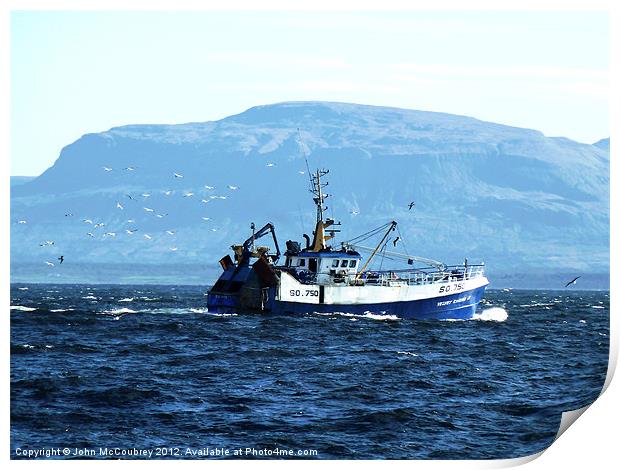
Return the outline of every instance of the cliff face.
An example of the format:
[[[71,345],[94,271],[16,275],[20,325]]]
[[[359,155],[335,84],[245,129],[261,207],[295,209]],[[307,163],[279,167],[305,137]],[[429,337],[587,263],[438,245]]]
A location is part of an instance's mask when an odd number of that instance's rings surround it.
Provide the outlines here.
[[[564,138],[551,138],[533,130],[522,129],[446,114],[338,103],[295,102],[256,107],[216,122],[169,125],[130,125],[86,135],[64,149],[55,164],[39,177],[11,189],[12,221],[11,251],[13,263],[41,262],[62,252],[68,260],[86,263],[214,263],[234,244],[248,237],[250,223],[274,222],[281,241],[297,238],[313,229],[314,208],[308,190],[308,170],[298,142],[302,143],[311,170],[320,167],[330,168],[327,215],[343,222],[340,242],[395,218],[409,253],[455,262],[484,260],[492,271],[510,273],[532,269],[553,270],[607,271],[609,267],[609,140],[587,146]],[[408,202],[415,201],[414,210],[408,211]],[[51,239],[55,245],[38,246]]]

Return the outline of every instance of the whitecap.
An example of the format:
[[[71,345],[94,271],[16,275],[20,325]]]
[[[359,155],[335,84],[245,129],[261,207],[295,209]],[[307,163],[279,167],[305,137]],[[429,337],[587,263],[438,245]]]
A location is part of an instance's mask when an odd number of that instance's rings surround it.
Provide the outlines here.
[[[606,307],[598,305],[593,305],[595,306],[591,306],[591,308],[599,309],[603,309]]]
[[[50,312],[63,312],[76,310],[72,308],[68,308],[66,309],[51,309]]]
[[[582,320],[584,319],[580,320],[579,319],[579,323],[584,323],[585,325],[586,321],[587,320]]]
[[[18,305],[14,306],[10,306],[10,310],[29,311],[33,311],[37,309],[35,308],[23,306]]]
[[[389,320],[393,321],[401,319],[395,315],[379,314],[375,314],[367,310],[364,314],[356,314],[341,312],[313,312],[313,313],[324,316],[340,316],[358,318],[366,318],[383,321]]]
[[[193,313],[206,313],[208,310],[205,308],[190,308],[189,311]]]
[[[138,312],[127,308],[121,308],[119,309],[111,310],[102,312],[100,313],[107,314],[112,314],[116,315],[124,313],[136,313]]]
[[[84,297],[82,297],[82,299],[91,300],[97,300],[97,297],[96,297],[92,295],[88,295]]]
[[[35,348],[35,346],[28,344],[24,344],[23,346],[24,348],[33,349]]]
[[[18,287],[18,290],[23,290],[21,291],[29,290],[29,288],[27,287]]]
[[[131,302],[135,299],[133,298],[125,298],[118,300],[118,302]]]
[[[397,351],[397,354],[409,355],[411,356],[418,357],[418,354],[412,353],[413,352],[401,351]]]
[[[491,307],[493,308],[486,309],[479,313],[477,312],[472,316],[471,320],[487,321],[491,321],[502,322],[508,320],[508,313],[505,309],[498,307]]]

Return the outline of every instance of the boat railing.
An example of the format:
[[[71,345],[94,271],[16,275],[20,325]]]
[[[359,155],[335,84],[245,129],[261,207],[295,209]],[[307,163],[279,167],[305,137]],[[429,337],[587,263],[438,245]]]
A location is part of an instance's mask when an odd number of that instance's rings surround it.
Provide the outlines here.
[[[459,265],[447,266],[442,270],[433,267],[423,268],[413,268],[397,270],[379,271],[367,271],[358,276],[357,274],[351,274],[341,279],[340,285],[378,285],[382,286],[399,284],[416,285],[432,284],[444,282],[450,282],[467,280],[484,276],[485,264],[478,265]],[[307,271],[297,271],[293,268],[279,267],[280,270],[287,272],[294,276],[297,280],[303,284],[316,284],[317,278],[317,274]]]
[[[481,277],[484,275],[484,271],[485,265],[458,265],[448,266],[443,270],[438,270],[434,268],[405,269],[401,270],[377,271],[369,271],[362,274],[359,279],[355,279],[349,284],[382,285],[405,284],[412,285],[435,284],[433,283],[460,281]]]

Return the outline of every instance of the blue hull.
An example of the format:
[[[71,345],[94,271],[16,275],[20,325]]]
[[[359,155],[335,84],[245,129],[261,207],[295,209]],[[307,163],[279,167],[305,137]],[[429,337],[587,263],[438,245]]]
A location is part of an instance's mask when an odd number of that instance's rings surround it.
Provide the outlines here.
[[[318,304],[308,304],[289,302],[282,302],[273,300],[273,291],[270,295],[271,299],[266,310],[272,313],[293,314],[324,313],[341,313],[361,315],[369,313],[377,315],[392,315],[401,318],[411,318],[423,320],[442,320],[455,319],[466,320],[472,318],[480,301],[484,294],[486,286],[452,295],[413,301],[370,304],[340,305]],[[236,305],[236,298],[210,294],[208,300],[209,311],[223,313],[240,310]]]

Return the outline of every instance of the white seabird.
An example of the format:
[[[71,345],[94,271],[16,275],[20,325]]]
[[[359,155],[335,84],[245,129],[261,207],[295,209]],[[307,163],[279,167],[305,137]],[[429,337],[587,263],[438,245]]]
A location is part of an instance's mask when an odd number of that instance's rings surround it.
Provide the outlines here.
[[[112,169],[112,168],[104,166],[103,169],[108,172],[113,170]]]
[[[175,172],[174,174],[173,172],[174,177],[177,178],[183,178],[183,175],[180,174]]]
[[[144,238],[148,240],[151,240],[152,238],[150,235],[146,234],[144,234]]]
[[[166,233],[170,235],[174,235],[176,232],[172,230],[166,230]]]
[[[124,207],[118,202],[117,201],[116,207],[120,209],[120,210],[124,210]]]
[[[154,209],[146,207],[143,208],[143,209],[148,212],[154,212]]]

